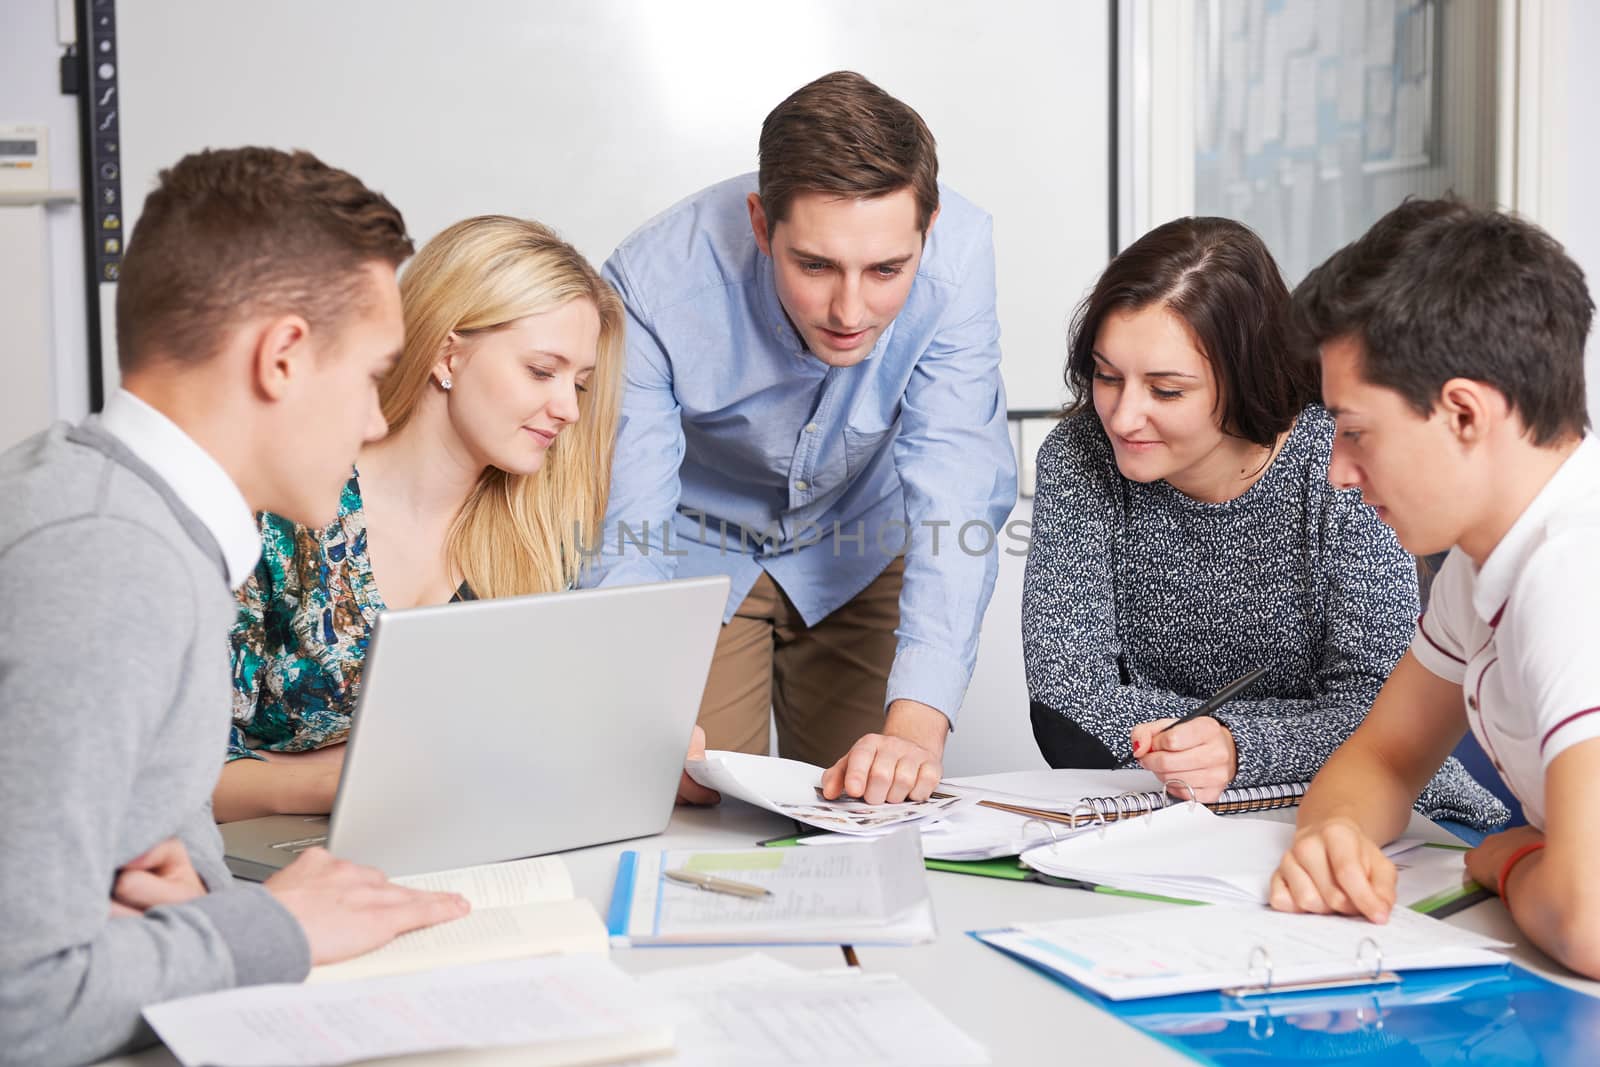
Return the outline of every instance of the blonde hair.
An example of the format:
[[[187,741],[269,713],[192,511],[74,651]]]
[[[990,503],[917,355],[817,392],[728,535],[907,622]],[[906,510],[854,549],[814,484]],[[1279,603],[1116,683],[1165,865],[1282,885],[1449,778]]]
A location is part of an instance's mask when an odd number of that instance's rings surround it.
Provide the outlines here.
[[[478,216],[453,224],[428,242],[407,267],[400,282],[406,337],[402,358],[380,387],[380,404],[392,432],[409,421],[429,385],[431,372],[450,333],[471,334],[495,330],[527,316],[548,312],[578,298],[595,306],[600,322],[597,361],[585,391],[578,395],[579,420],[559,435],[538,472],[520,477],[491,466],[484,471],[449,529],[446,555],[476,595],[487,598],[553,591],[573,585],[583,566],[582,540],[595,540],[604,521],[621,389],[625,313],[620,299],[581,254],[541,223],[504,216]]]

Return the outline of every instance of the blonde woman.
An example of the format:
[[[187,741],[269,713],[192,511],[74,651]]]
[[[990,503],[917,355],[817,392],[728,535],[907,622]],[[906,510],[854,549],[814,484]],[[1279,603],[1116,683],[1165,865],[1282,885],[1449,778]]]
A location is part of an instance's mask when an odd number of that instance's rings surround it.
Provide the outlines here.
[[[361,450],[333,523],[318,531],[266,512],[260,516],[264,558],[239,594],[240,610],[232,641],[235,694],[228,760],[214,793],[218,821],[278,813],[325,813],[331,810],[371,629],[379,612],[452,601],[547,592],[572,586],[583,560],[578,537],[593,537],[603,519],[618,412],[624,322],[620,299],[575,249],[537,222],[487,215],[458,222],[427,243],[400,281],[407,342],[379,389],[390,434]]]

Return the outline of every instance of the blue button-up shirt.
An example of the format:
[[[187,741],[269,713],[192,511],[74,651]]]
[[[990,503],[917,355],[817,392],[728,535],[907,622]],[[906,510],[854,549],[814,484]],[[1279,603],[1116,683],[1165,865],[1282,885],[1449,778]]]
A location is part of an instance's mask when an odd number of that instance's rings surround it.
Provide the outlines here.
[[[833,369],[811,355],[783,312],[775,287],[773,262],[754,243],[745,202],[757,181],[752,173],[708,188],[645,224],[617,249],[603,268],[628,310],[626,387],[603,538],[585,584],[614,585],[718,573],[733,579],[726,622],[765,569],[811,626],[854,597],[902,551],[906,556],[897,647],[886,698],[919,700],[955,718],[974,667],[980,625],[993,588],[1001,528],[1015,501],[1016,473],[1000,373],[991,218],[946,187],[906,304],[863,363]]]

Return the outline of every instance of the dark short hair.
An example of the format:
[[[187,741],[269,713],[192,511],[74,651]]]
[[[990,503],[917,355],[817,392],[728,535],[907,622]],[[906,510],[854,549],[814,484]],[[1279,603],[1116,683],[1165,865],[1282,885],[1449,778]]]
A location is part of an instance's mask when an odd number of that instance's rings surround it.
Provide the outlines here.
[[[1276,264],[1260,238],[1246,226],[1225,218],[1186,216],[1151,230],[1112,260],[1073,317],[1065,380],[1074,395],[1066,414],[1092,408],[1095,342],[1107,315],[1164,305],[1185,323],[1195,343],[1211,367],[1217,383],[1219,424],[1225,433],[1268,447],[1319,394],[1320,380],[1316,362],[1298,351],[1290,323],[1290,295]]]
[[[118,358],[125,375],[156,358],[198,362],[216,353],[233,323],[264,313],[298,312],[315,327],[335,327],[346,313],[359,306],[366,291],[359,271],[373,261],[397,266],[413,252],[401,214],[388,200],[345,171],[332,168],[306,152],[246,147],[193,153],[161,172],[132,234],[121,269],[116,300]]]
[[[812,192],[859,199],[875,198],[910,187],[916,199],[919,229],[925,233],[938,202],[936,141],[918,113],[858,73],[838,71],[820,77],[793,93],[766,116],[760,133],[758,190],[770,234],[786,218],[795,195]]]
[[[1294,292],[1297,326],[1311,347],[1344,337],[1361,343],[1363,379],[1399,393],[1419,415],[1431,413],[1447,380],[1458,377],[1484,382],[1503,393],[1539,447],[1582,433],[1588,423],[1584,377],[1584,348],[1594,309],[1582,271],[1549,234],[1526,220],[1450,198],[1407,200],[1309,274]]]

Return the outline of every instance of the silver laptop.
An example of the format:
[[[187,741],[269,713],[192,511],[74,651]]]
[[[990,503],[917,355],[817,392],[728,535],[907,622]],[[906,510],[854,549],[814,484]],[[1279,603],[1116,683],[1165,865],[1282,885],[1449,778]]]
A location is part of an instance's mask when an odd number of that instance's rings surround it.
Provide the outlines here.
[[[677,783],[722,621],[730,580],[719,575],[654,584],[480,601],[382,613],[374,627],[349,746],[331,817],[275,816],[222,825],[227,864],[238,877],[261,881],[313,845],[324,844],[338,857],[377,867],[394,877],[554,852],[661,832],[672,815]]]

